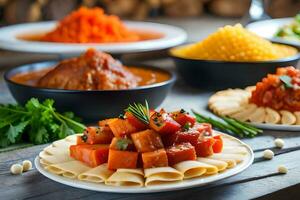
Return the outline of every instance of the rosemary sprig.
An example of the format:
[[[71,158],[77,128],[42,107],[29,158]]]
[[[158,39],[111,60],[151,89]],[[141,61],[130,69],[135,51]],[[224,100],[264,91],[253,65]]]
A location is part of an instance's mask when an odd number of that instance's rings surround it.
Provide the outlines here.
[[[149,108],[147,100],[145,100],[145,105],[143,105],[140,103],[133,103],[133,105],[130,104],[128,108],[124,110],[127,112],[130,112],[132,114],[138,119],[145,124],[149,124],[150,116]]]
[[[238,120],[226,117],[224,117],[219,120],[204,116],[200,114],[193,110],[192,111],[196,117],[197,121],[201,123],[209,123],[215,128],[221,131],[227,132],[228,133],[237,135],[240,137],[254,137],[258,134],[262,132],[262,130],[252,126],[252,125],[242,122]]]

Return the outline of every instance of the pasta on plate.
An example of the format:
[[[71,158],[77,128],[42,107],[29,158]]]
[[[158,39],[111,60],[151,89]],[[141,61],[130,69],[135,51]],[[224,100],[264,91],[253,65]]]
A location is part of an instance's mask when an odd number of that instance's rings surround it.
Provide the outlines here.
[[[256,125],[262,125],[266,124],[273,125],[282,125],[291,127],[300,126],[300,106],[299,101],[300,87],[300,70],[296,69],[293,67],[284,67],[282,68],[278,68],[276,74],[269,74],[254,86],[251,86],[244,89],[228,89],[217,92],[211,96],[208,102],[209,109],[219,116],[226,116],[245,122],[250,122]]]
[[[70,157],[66,152],[69,152],[68,148],[76,142],[76,138],[78,135],[69,136],[63,140],[57,141],[45,148],[39,155],[40,159],[39,160],[46,171],[56,175],[72,179],[77,179],[81,181],[88,182],[110,186],[125,187],[150,187],[171,184],[175,184],[181,181],[195,179],[204,179],[210,176],[225,172],[235,167],[250,155],[245,146],[238,140],[230,136],[223,134],[224,143],[223,152],[209,157],[199,157],[194,161],[185,161],[178,163],[171,167],[159,167],[143,169],[130,169],[122,168],[115,170],[109,170],[107,167],[107,163],[94,167],[90,167],[85,164]]]
[[[176,187],[180,185],[203,184],[207,181],[212,182],[212,180],[229,176],[239,172],[249,166],[253,160],[253,152],[247,145],[232,136],[213,130],[211,124],[198,122],[196,118],[183,109],[171,112],[161,109],[157,111],[149,109],[147,101],[145,105],[139,104],[130,105],[125,111],[124,115],[114,118],[105,119],[98,122],[98,126],[89,126],[85,128],[82,134],[75,134],[54,142],[40,152],[37,167],[45,175],[52,179],[68,184],[68,179],[73,180],[70,185],[78,185],[83,188],[95,187],[106,188],[111,192],[115,187],[124,190],[130,188],[141,188],[137,190],[158,190],[162,188]],[[103,191],[104,189],[96,190]]]

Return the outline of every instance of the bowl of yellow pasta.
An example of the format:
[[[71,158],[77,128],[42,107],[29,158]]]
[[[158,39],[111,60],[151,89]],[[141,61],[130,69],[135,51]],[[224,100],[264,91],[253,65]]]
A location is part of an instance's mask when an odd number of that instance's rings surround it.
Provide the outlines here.
[[[294,46],[290,46],[278,43],[272,43],[252,33],[245,29],[239,24],[232,26],[226,26],[218,29],[217,31],[198,43],[188,44],[170,49],[169,54],[173,59],[179,73],[187,83],[195,87],[215,89],[233,87],[243,87],[254,84],[263,78],[266,74],[275,72],[277,67],[296,66],[300,58],[299,49]]]

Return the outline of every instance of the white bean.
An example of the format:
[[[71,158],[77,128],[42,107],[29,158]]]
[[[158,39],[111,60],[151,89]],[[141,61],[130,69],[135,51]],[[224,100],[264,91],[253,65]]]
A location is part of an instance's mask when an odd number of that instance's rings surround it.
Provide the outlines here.
[[[23,166],[23,170],[24,172],[28,171],[32,168],[32,164],[30,160],[24,160],[22,164]]]
[[[274,152],[268,149],[263,152],[263,157],[270,160],[274,157]]]
[[[288,170],[284,165],[280,165],[279,167],[278,165],[278,172],[282,174],[286,174],[288,171]]]
[[[284,144],[284,140],[279,138],[278,138],[274,140],[275,146],[279,148],[283,148]]]
[[[10,169],[11,173],[17,175],[22,174],[23,168],[23,166],[19,164],[13,164]]]

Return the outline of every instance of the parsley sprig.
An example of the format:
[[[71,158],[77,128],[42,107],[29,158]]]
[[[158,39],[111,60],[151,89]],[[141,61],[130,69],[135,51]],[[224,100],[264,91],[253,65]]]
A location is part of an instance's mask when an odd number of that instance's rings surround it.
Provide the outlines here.
[[[143,105],[140,103],[134,103],[132,106],[131,103],[127,109],[125,109],[126,112],[130,112],[132,114],[138,119],[145,124],[149,124],[150,119],[150,115],[148,103],[145,99],[145,105]]]
[[[19,105],[14,105],[10,104],[6,105],[0,104],[0,147],[5,147],[14,144],[24,142],[29,142],[35,144],[40,144],[49,142],[57,139],[61,139],[69,135],[82,132],[85,128],[85,126],[79,122],[79,118],[75,117],[72,112],[67,112],[62,114],[57,112],[53,105],[55,101],[48,99],[40,103],[37,98],[33,98],[28,101],[24,107]]]

